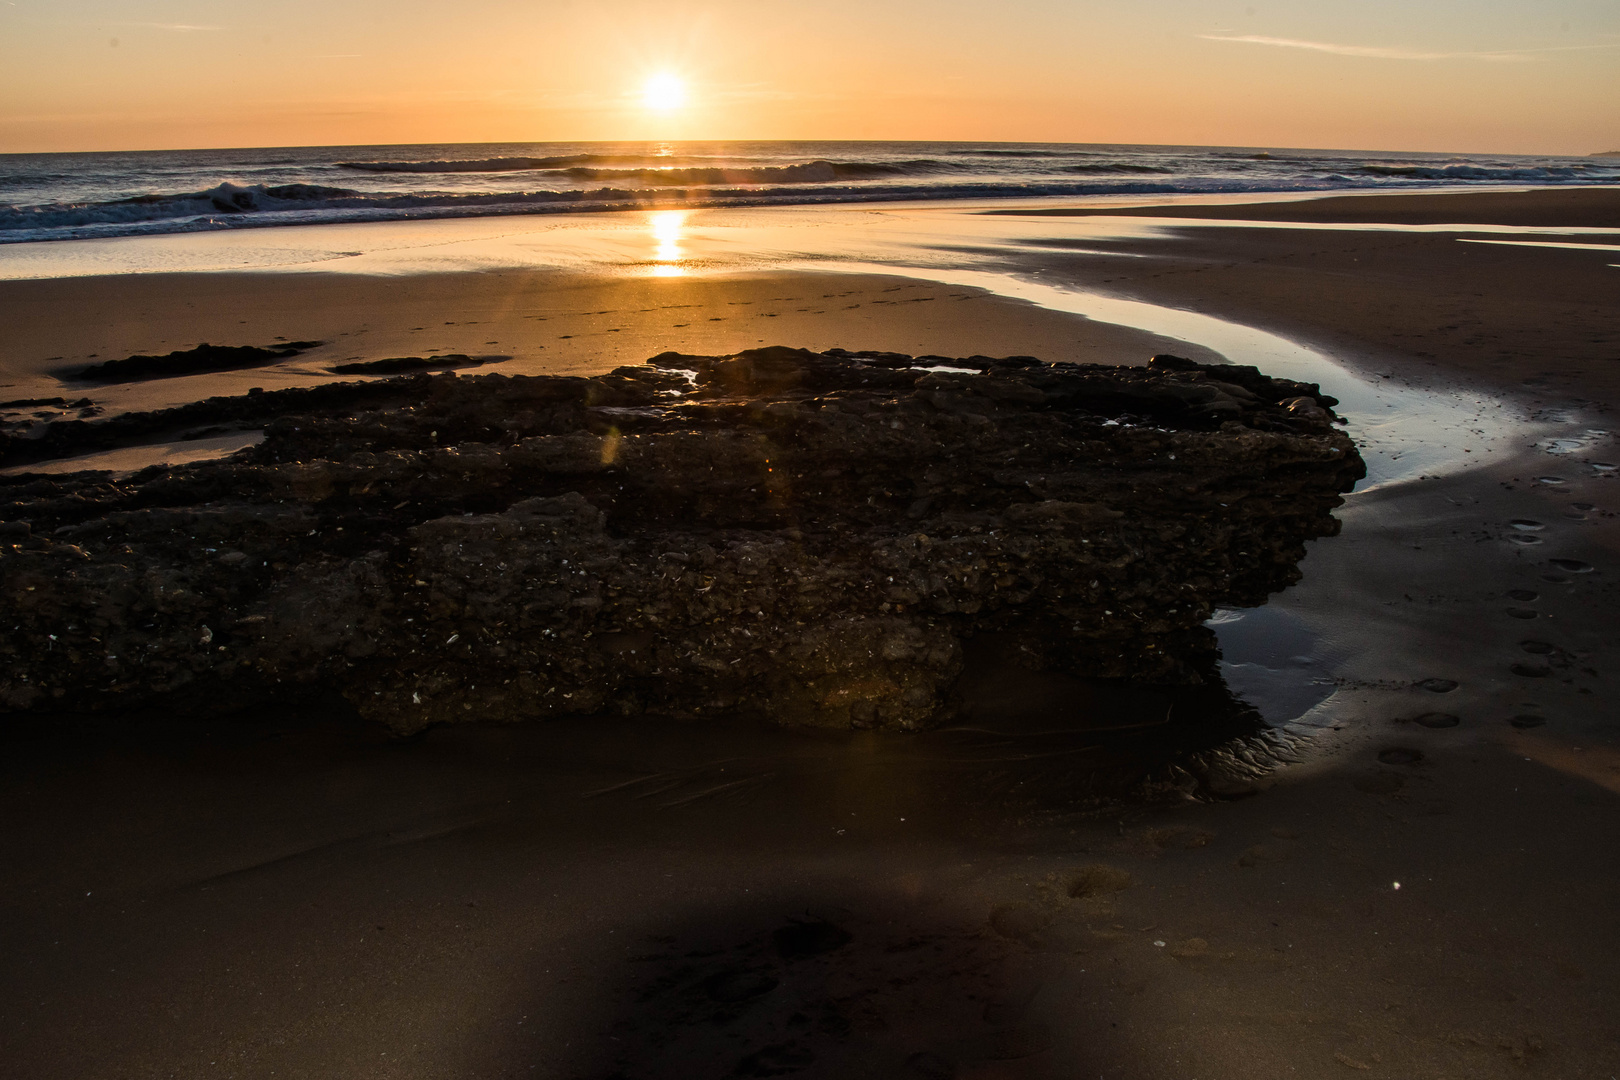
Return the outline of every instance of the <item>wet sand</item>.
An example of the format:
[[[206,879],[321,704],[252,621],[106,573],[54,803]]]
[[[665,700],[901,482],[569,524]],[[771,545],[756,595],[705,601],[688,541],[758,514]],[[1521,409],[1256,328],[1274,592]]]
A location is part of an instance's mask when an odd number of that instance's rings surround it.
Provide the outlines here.
[[[1613,270],[1593,252],[1489,247],[1424,235],[1195,227],[1136,243],[1152,262],[1071,254],[1057,241],[1019,257],[1085,288],[1222,314],[1318,344],[1399,384],[1504,390],[1524,426],[1494,442],[1490,465],[1352,495],[1341,536],[1312,543],[1301,581],[1253,617],[1277,656],[1244,655],[1284,685],[1319,677],[1333,696],[1281,728],[1255,771],[1233,756],[1224,801],[1089,809],[1074,744],[1009,721],[1002,733],[944,732],[913,739],[594,719],[528,728],[455,727],[391,741],[321,702],[192,728],[155,717],[8,721],[0,801],[5,820],[0,1006],[9,1069],[30,1077],[213,1075],[1111,1077],[1610,1077],[1620,1059],[1620,934],[1612,915],[1620,864],[1620,744],[1613,718],[1619,538],[1615,440],[1602,414],[1613,405]],[[852,325],[831,309],[772,341],[916,350],[917,323]],[[987,298],[960,330],[990,344],[938,352],[1041,353],[1028,306]],[[1043,311],[1052,346],[1098,326]]]
[[[1012,215],[1069,216],[1110,215],[1126,212],[1138,216],[1195,218],[1201,219],[1344,224],[1450,225],[1454,224],[1583,228],[1620,228],[1620,189],[1608,186],[1520,191],[1464,191],[1428,194],[1410,192],[1344,195],[1276,200],[1231,201],[1187,200],[1178,204],[1042,208],[1031,211],[1013,208],[992,212]]]
[[[111,411],[168,407],[215,394],[240,394],[257,385],[270,390],[332,380],[328,367],[347,362],[456,353],[505,359],[483,370],[515,374],[597,375],[670,349],[714,356],[782,341],[817,350],[836,347],[961,355],[1021,355],[1111,363],[1184,345],[1121,327],[1089,322],[971,289],[872,274],[732,273],[686,278],[604,276],[546,269],[388,276],[326,273],[156,274],[0,282],[0,320],[14,329],[0,345],[0,400],[56,396],[87,397]],[[61,379],[98,361],[193,348],[200,343],[265,345],[310,338],[325,343],[291,360],[259,368],[106,386]]]
[[[1620,296],[1620,238],[1611,233],[1528,234],[1491,231],[1497,225],[1615,226],[1620,210],[1620,189],[1581,189],[1572,191],[1340,197],[1291,202],[1036,210],[1025,216],[1117,215],[1154,221],[1164,228],[1151,238],[1067,240],[1055,235],[1017,263],[1081,282],[1095,291],[1212,314],[1307,341],[1348,364],[1432,385],[1465,384],[1548,401],[1586,401],[1602,408],[1620,402],[1620,327],[1613,316]],[[1463,223],[1432,231],[1288,226],[1288,222],[1332,226],[1380,221],[1411,226]],[[1237,226],[1236,219],[1269,223],[1265,228]],[[1527,246],[1539,243],[1592,245],[1585,248]]]

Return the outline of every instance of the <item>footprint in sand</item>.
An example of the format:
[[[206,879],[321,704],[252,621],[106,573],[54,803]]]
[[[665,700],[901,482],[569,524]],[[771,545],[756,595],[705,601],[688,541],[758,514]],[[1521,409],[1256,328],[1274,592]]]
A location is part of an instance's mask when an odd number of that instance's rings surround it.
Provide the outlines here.
[[[1596,505],[1588,502],[1576,502],[1571,504],[1573,509],[1585,512],[1589,512],[1596,509]]]
[[[1516,589],[1508,591],[1507,596],[1511,599],[1521,602],[1531,602],[1537,600],[1540,594],[1535,591],[1523,589]]]
[[[1513,618],[1527,620],[1538,618],[1538,612],[1532,609],[1513,607],[1505,609],[1506,614]]]
[[[1457,689],[1460,683],[1455,680],[1440,678],[1428,678],[1415,683],[1414,687],[1436,693],[1448,693]]]
[[[1508,523],[1513,532],[1506,538],[1511,542],[1524,546],[1533,546],[1543,542],[1542,538],[1530,534],[1544,530],[1545,524],[1531,519],[1514,519]]]
[[[772,932],[772,937],[778,953],[784,959],[790,962],[835,951],[854,939],[849,932],[830,922],[813,920],[794,920]]]
[[[754,970],[733,970],[720,971],[703,980],[703,990],[710,999],[722,1003],[738,1003],[759,997],[778,986],[778,980],[765,972]]]
[[[1545,665],[1530,664],[1522,662],[1511,664],[1509,669],[1511,673],[1517,676],[1527,678],[1545,678],[1552,674],[1551,668]]]
[[[1537,482],[1548,485],[1562,485],[1567,482],[1564,478],[1556,476],[1540,476],[1535,478]]]
[[[1549,560],[1550,565],[1562,571],[1573,574],[1583,574],[1592,572],[1594,569],[1593,565],[1579,560],[1558,558]]]
[[[1530,639],[1521,642],[1520,646],[1522,650],[1533,655],[1549,655],[1559,652],[1558,647],[1551,643],[1539,640]]]
[[[1428,712],[1412,718],[1410,722],[1426,728],[1435,729],[1444,729],[1458,726],[1461,722],[1459,717],[1454,714],[1442,712]]]
[[[1352,784],[1357,790],[1367,794],[1382,795],[1394,794],[1404,786],[1405,778],[1399,774],[1384,770],[1379,770],[1365,773],[1352,779]]]
[[[1093,864],[1080,868],[1069,881],[1066,888],[1068,896],[1073,899],[1086,899],[1122,891],[1130,887],[1134,880],[1129,872],[1103,864]]]
[[[1030,944],[1039,940],[1041,934],[1052,921],[1054,917],[1050,911],[1025,903],[1010,903],[996,906],[989,914],[988,922],[991,929],[1004,938]]]
[[[1391,747],[1379,752],[1377,756],[1379,762],[1386,765],[1414,765],[1424,760],[1424,754],[1417,749],[1405,747]]]
[[[795,1042],[768,1045],[743,1057],[733,1071],[733,1075],[741,1077],[765,1077],[778,1076],[801,1071],[815,1062],[815,1055],[812,1050]]]
[[[1509,718],[1508,723],[1516,729],[1527,729],[1543,726],[1546,722],[1545,718],[1539,715],[1531,714],[1519,714]]]

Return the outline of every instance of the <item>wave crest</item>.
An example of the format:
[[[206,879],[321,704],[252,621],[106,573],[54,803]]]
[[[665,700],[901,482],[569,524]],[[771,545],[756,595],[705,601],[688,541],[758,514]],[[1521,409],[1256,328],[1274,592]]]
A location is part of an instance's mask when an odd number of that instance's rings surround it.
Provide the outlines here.
[[[1582,166],[1496,167],[1465,164],[1434,166],[1411,164],[1364,164],[1353,171],[1363,175],[1423,180],[1510,181],[1539,182],[1592,179],[1590,168]]]

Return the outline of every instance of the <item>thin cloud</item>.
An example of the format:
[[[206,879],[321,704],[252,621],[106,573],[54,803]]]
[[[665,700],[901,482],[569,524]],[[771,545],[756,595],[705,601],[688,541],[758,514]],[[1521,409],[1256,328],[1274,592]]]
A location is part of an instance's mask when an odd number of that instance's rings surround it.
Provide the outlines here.
[[[155,29],[181,33],[192,32],[221,31],[227,28],[223,26],[171,23],[145,22],[116,22],[108,25],[124,27],[133,27]]]
[[[1200,38],[1206,40],[1299,49],[1355,57],[1409,61],[1476,60],[1491,62],[1521,63],[1538,61],[1543,53],[1617,48],[1620,43],[1550,47],[1520,50],[1436,52],[1390,47],[1348,45],[1255,35],[1200,34]]]

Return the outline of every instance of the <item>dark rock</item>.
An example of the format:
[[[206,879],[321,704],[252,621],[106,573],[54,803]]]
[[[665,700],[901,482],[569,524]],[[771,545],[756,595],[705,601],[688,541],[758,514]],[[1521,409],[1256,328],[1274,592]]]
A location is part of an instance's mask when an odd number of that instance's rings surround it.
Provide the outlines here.
[[[330,373],[344,375],[393,375],[424,371],[445,371],[471,368],[507,361],[509,356],[472,357],[466,354],[447,354],[437,357],[403,357],[339,364],[327,369]]]
[[[33,535],[0,545],[0,583],[10,616],[0,631],[0,710],[85,709],[153,704],[206,713],[302,687],[337,687],[365,714],[404,732],[456,719],[520,719],[604,711],[762,715],[783,723],[916,729],[950,716],[965,641],[982,633],[1004,634],[1027,665],[1080,676],[1188,686],[1215,679],[1216,640],[1203,624],[1214,607],[1251,606],[1298,579],[1305,540],[1337,532],[1332,512],[1364,467],[1318,395],[1324,418],[1295,415],[1283,404],[1315,391],[1244,368],[1204,366],[1172,371],[980,358],[948,364],[980,374],[915,371],[892,353],[878,359],[775,348],[716,358],[670,354],[593,379],[426,376],[225,398],[188,407],[187,419],[255,417],[266,440],[226,460],[134,474],[12,477],[0,481],[0,519],[31,521]],[[85,439],[175,422],[172,411],[77,425]]]
[[[84,368],[71,377],[77,380],[110,384],[209,372],[228,371],[263,366],[292,357],[323,344],[313,340],[279,344],[265,348],[249,346],[217,346],[204,343],[192,349],[175,351],[164,355],[134,355],[122,360],[107,361]]]

